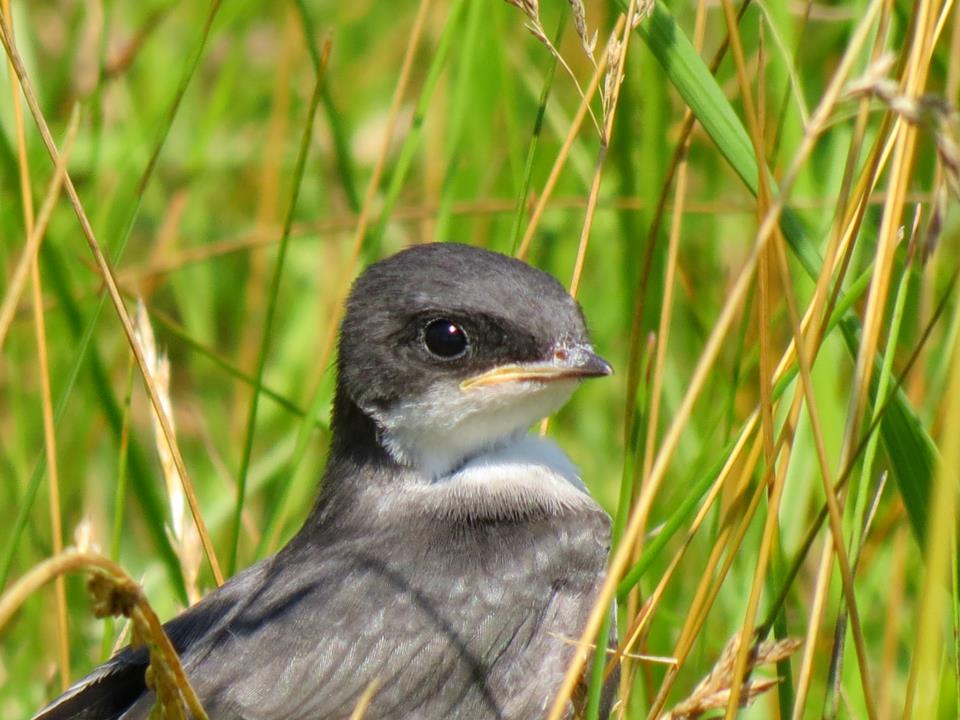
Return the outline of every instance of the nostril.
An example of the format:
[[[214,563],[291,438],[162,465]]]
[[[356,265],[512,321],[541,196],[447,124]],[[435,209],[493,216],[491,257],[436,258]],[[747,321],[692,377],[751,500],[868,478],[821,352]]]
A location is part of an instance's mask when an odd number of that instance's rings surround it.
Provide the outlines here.
[[[561,362],[568,360],[568,352],[564,349],[557,349],[554,354],[554,359]]]

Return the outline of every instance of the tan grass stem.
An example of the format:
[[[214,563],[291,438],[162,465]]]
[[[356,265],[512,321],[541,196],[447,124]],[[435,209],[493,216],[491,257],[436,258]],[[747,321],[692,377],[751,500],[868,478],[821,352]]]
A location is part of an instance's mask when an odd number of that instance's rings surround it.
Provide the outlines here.
[[[177,691],[196,720],[207,720],[207,716],[184,671],[175,649],[164,631],[161,623],[138,585],[118,564],[96,553],[69,548],[60,554],[51,557],[36,565],[9,587],[0,598],[0,631],[4,628],[28,597],[45,584],[70,572],[83,571],[91,573],[91,589],[97,597],[98,614],[123,614],[132,620],[140,639],[148,645],[152,666],[162,665],[162,671],[155,674],[159,682],[163,682],[163,676],[170,674]],[[159,697],[163,696],[163,689],[157,688]]]
[[[832,477],[811,374],[812,362],[802,340],[800,321],[794,299],[794,293],[784,250],[781,244],[777,244],[780,275],[786,287],[785,296],[794,336],[802,389],[813,435],[819,469],[827,504],[830,524],[830,535],[833,540],[835,553],[840,566],[842,582],[859,664],[865,703],[868,715],[871,719],[876,717],[876,709],[865,641],[854,589],[853,571],[843,539],[841,503],[837,495]]]
[[[665,706],[671,689],[687,659],[727,576],[735,560],[755,514],[767,490],[766,475],[763,482],[757,484],[739,518],[739,522],[735,524],[734,509],[743,504],[749,479],[755,469],[763,447],[762,439],[758,438],[753,444],[745,466],[740,473],[740,488],[735,492],[736,499],[724,517],[721,533],[711,550],[703,575],[698,585],[685,622],[675,645],[674,654],[679,664],[668,671],[651,705],[650,715],[656,718]]]
[[[611,67],[608,59],[606,86],[601,96],[606,97],[604,121],[585,213],[572,277],[569,290],[572,297],[577,296],[582,275],[606,159],[612,137],[613,126],[625,72],[627,55],[633,30],[632,23],[623,22],[622,38],[617,46],[612,38],[606,52],[614,57],[617,66]],[[636,12],[636,0],[630,0],[626,17],[633,18]],[[622,24],[618,21],[617,28]]]
[[[831,575],[833,567],[833,540],[828,529],[825,536],[818,565],[813,601],[810,606],[800,670],[797,676],[797,683],[792,720],[801,720],[804,716],[804,711],[812,680],[814,661],[817,655],[817,638],[820,632],[828,600]]]
[[[865,40],[879,5],[879,0],[873,0],[847,46],[844,55],[807,127],[799,148],[781,184],[780,194],[772,203],[759,229],[753,249],[745,262],[699,358],[683,399],[667,432],[651,472],[650,481],[643,489],[633,510],[619,546],[608,565],[608,574],[580,639],[579,651],[575,655],[549,713],[548,720],[560,720],[564,711],[565,698],[570,697],[585,663],[586,649],[599,630],[615,592],[617,583],[627,568],[633,545],[638,539],[684,428],[720,350],[723,341],[746,295],[758,258],[778,223],[780,215],[802,165],[806,160],[840,94],[842,87]]]
[[[718,497],[729,481],[743,451],[755,430],[755,424],[747,424],[741,431],[735,446],[713,484],[708,491],[683,540],[661,577],[653,593],[647,598],[642,607],[641,613],[634,618],[629,628],[623,633],[624,638],[608,666],[608,674],[612,671],[614,663],[621,654],[626,655],[636,644],[658,606],[666,587]],[[759,453],[759,446],[754,443],[754,448],[746,462],[748,467],[755,466]],[[709,576],[714,569],[709,562],[703,576]],[[722,541],[715,544],[722,547]],[[692,615],[688,613],[688,621]]]
[[[95,260],[127,339],[135,357],[153,406],[158,413],[166,440],[170,445],[178,471],[184,483],[184,489],[212,571],[218,585],[223,583],[223,576],[204,522],[195,493],[174,435],[162,410],[157,390],[150,377],[142,350],[135,339],[131,320],[125,307],[109,263],[103,253],[69,174],[65,170],[64,183],[69,198],[91,252]],[[48,153],[55,166],[62,164],[61,158],[13,40],[6,18],[0,16],[0,39],[14,68],[23,93]]]
[[[650,398],[641,472],[641,486],[646,483],[651,471],[660,418],[664,372],[672,318],[679,249],[687,200],[688,180],[687,152],[690,144],[689,132],[680,142],[677,159],[673,209],[669,233],[666,264],[663,283],[664,293],[656,337],[655,355],[650,383]],[[650,618],[665,590],[668,582],[693,538],[696,529],[691,528],[683,545],[675,556],[651,597],[644,602],[644,608],[650,608],[641,616],[633,617],[639,592],[631,593],[627,606],[628,622],[633,621],[634,629],[626,635],[622,644],[625,652],[638,640],[646,618]],[[706,1],[700,0],[697,5],[694,27],[694,48],[699,52],[702,48],[706,24]],[[625,662],[621,672],[620,693],[621,701],[627,704],[633,684],[630,664]],[[704,503],[703,508],[710,507],[723,485],[725,475],[722,471]],[[634,563],[638,560],[641,553],[643,534],[634,551]],[[694,528],[700,525],[695,518]],[[731,467],[728,462],[723,469]]]
[[[350,720],[362,720],[370,706],[374,697],[379,689],[381,684],[376,676],[366,687],[357,702],[350,716]]]
[[[518,258],[525,259],[529,251],[532,240],[546,206],[554,190],[589,108],[589,104],[600,83],[608,63],[610,41],[608,41],[585,92],[581,97],[581,101],[562,146],[555,159],[543,189],[537,201],[516,254]],[[621,32],[625,18],[621,15],[611,35],[611,41]]]
[[[79,114],[75,113],[71,118],[63,143],[62,162],[58,163],[48,184],[48,188],[32,230],[28,235],[26,242],[12,274],[0,309],[0,348],[2,348],[28,279],[32,263],[36,257],[61,190],[78,125]]]
[[[818,287],[802,321],[802,328],[806,329],[814,318],[820,316],[820,309],[825,299],[829,280],[833,275],[829,269],[836,266],[842,273],[843,268],[831,259],[836,257],[837,251],[848,244],[859,222],[859,217],[855,211],[849,211],[852,215],[843,233],[835,233],[828,249],[823,270],[818,283]],[[711,490],[691,528],[689,539],[699,526],[722,486],[721,480],[739,463],[746,446],[745,442],[756,431],[760,418],[759,404],[747,419],[741,429],[738,442],[733,449],[718,477],[718,481]],[[688,624],[681,632],[675,653],[685,653],[685,645],[694,638],[698,624],[695,620],[702,610],[701,600],[695,599],[692,607],[697,607],[701,610],[687,612]],[[779,383],[796,361],[795,348],[795,339],[792,339],[778,362],[774,376],[774,383]],[[832,306],[831,302],[821,324],[815,328],[816,333],[810,336],[811,352],[816,352],[824,335]],[[716,543],[718,555],[707,562],[705,574],[710,576],[726,541],[722,538]],[[859,186],[861,193],[869,193],[872,186],[865,180],[877,177],[868,167]],[[658,600],[655,596],[644,610],[646,616],[650,617]],[[751,454],[747,462],[749,468],[755,466],[758,455]],[[878,166],[883,167],[886,153],[879,153]],[[795,397],[792,413],[795,421],[798,410]],[[706,588],[705,584],[694,597],[699,598]],[[759,453],[760,445],[755,444],[751,453]],[[776,448],[780,448],[786,436],[781,436]],[[672,683],[669,675],[664,684],[665,689]],[[842,274],[834,280],[839,284],[842,280]],[[742,487],[735,492],[742,493]]]
[[[373,212],[373,207],[397,124],[403,99],[409,82],[417,47],[423,32],[431,0],[420,0],[415,18],[410,33],[385,125],[381,147],[370,176],[352,238],[350,256],[341,271],[341,282],[334,298],[326,334],[321,349],[317,365],[319,377],[314,386],[319,387],[320,379],[326,372],[333,350],[346,296],[353,278]]]
[[[40,381],[44,445],[49,483],[49,509],[51,524],[52,544],[55,554],[63,550],[63,533],[60,503],[60,485],[57,458],[57,444],[54,426],[47,337],[43,303],[43,290],[36,249],[32,253],[25,247],[24,258],[29,258],[34,325]],[[30,170],[19,85],[12,63],[7,62],[14,115],[21,199],[27,240],[37,232],[33,195],[30,183]],[[70,681],[69,629],[68,622],[66,588],[63,577],[57,577],[55,584],[55,593],[57,613],[57,651],[61,689],[66,691]],[[9,0],[3,0],[3,15],[12,31],[13,19]],[[68,135],[76,132],[78,112],[74,106]],[[38,238],[45,232],[47,221],[43,222]],[[53,195],[58,197],[58,189]]]
[[[868,295],[861,342],[857,357],[846,424],[844,430],[842,457],[846,460],[856,443],[868,393],[888,293],[895,248],[911,169],[913,165],[917,131],[916,127],[902,122],[897,128],[891,171],[891,177],[878,236],[878,248],[875,260],[875,270]],[[931,35],[936,14],[927,0],[919,0],[915,7],[914,30],[901,83],[904,92],[916,96],[924,89],[928,67],[922,61],[926,54],[927,42]]]
[[[785,296],[794,332],[794,339],[802,382],[812,426],[820,469],[828,504],[830,521],[852,623],[867,711],[872,720],[876,715],[865,646],[856,605],[852,573],[843,541],[841,512],[833,488],[810,376],[810,369],[802,340],[800,323],[794,302],[786,258],[781,257],[781,282],[785,284]],[[735,662],[734,677],[741,677],[747,669],[749,641],[758,609],[769,560],[778,535],[779,501],[782,496],[786,462],[782,462],[779,470],[772,473],[774,479],[755,572],[741,631],[741,640]],[[774,240],[760,256],[759,269],[760,297],[760,368],[761,418],[768,463],[776,463],[773,451],[773,411],[770,397],[769,340],[766,330],[769,326],[769,255],[776,252],[781,243],[778,230],[774,230]],[[722,4],[735,61],[740,89],[759,167],[765,168],[762,123],[753,102],[739,31],[731,0],[723,0]],[[740,685],[736,683],[731,689],[725,717],[731,720],[739,707]],[[762,208],[769,201],[765,171],[759,173],[758,205]],[[761,69],[759,87],[763,87],[761,58],[759,64]]]
[[[771,246],[769,242],[759,255],[757,272],[758,294],[759,377],[761,433],[768,473],[774,480],[769,490],[768,508],[753,580],[740,632],[740,639],[734,660],[733,678],[744,677],[748,663],[748,655],[752,645],[751,636],[772,547],[771,538],[776,537],[780,502],[785,474],[785,461],[777,469],[775,457],[770,358],[770,256]],[[757,199],[758,223],[769,207],[769,191],[763,126],[754,101],[737,20],[731,0],[723,0],[721,4],[727,28],[740,93],[759,172]],[[725,713],[726,720],[731,720],[740,706],[741,683],[737,682],[731,687]],[[762,92],[764,80],[763,36],[760,32],[757,57],[758,73],[758,92]],[[758,106],[763,107],[763,97],[758,100]],[[778,233],[775,229],[773,244]]]
[[[942,629],[945,604],[945,587],[951,587],[951,576],[956,570],[956,548],[957,469],[960,465],[960,333],[954,337],[948,386],[943,397],[944,419],[940,444],[941,457],[930,501],[931,515],[925,546],[925,570],[920,597],[915,645],[912,655],[903,714],[903,719],[935,717],[938,713],[939,701],[938,682],[941,675],[941,659],[944,652],[945,638]]]

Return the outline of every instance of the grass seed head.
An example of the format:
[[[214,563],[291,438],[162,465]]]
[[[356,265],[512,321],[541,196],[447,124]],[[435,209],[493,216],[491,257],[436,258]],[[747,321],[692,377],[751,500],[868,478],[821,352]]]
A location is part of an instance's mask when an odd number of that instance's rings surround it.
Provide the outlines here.
[[[733,676],[740,644],[741,634],[737,633],[729,641],[709,674],[696,686],[691,694],[667,713],[661,716],[661,720],[693,720],[712,710],[724,707],[729,701],[734,682]],[[740,694],[740,706],[745,707],[752,703],[755,699],[778,683],[779,679],[750,679],[751,672],[758,666],[778,662],[790,656],[801,646],[801,640],[790,638],[783,640],[757,643],[750,649]]]

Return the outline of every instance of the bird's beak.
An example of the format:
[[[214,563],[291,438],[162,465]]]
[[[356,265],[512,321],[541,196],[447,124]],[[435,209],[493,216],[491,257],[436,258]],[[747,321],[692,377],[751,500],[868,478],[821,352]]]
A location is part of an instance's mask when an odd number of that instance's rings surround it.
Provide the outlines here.
[[[520,381],[537,381],[544,382],[606,376],[613,372],[611,365],[596,354],[589,345],[558,345],[552,354],[550,360],[527,363],[501,365],[464,380],[460,386],[462,391]]]

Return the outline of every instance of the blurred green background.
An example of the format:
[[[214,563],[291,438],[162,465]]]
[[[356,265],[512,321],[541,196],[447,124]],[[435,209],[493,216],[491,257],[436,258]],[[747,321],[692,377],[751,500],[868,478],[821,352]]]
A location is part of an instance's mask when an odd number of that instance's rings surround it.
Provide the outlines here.
[[[501,0],[429,2],[391,135],[389,112],[420,4],[413,2],[196,3],[51,0],[12,3],[16,40],[53,136],[61,146],[74,108],[80,113],[69,171],[131,311],[140,296],[171,365],[170,393],[180,446],[221,563],[228,568],[245,444],[252,441],[237,565],[244,568],[296,531],[310,506],[324,462],[333,383],[330,332],[348,282],[365,264],[415,242],[455,240],[513,253],[581,101],[573,80],[526,27],[523,11]],[[138,580],[162,619],[170,618],[187,601],[180,567],[168,534],[169,507],[142,383],[75,216],[64,197],[53,212],[39,257],[53,399],[64,543],[71,544],[79,523]],[[607,381],[586,383],[549,427],[611,515],[641,466],[665,279],[673,194],[658,232],[648,235],[688,104],[640,32],[631,41],[578,294],[600,351],[619,372]],[[934,473],[910,449],[917,438],[932,438],[941,450],[960,439],[943,436],[959,312],[953,292],[903,386],[915,419],[901,445],[886,440],[869,468],[858,463],[851,477],[871,488],[891,469],[857,569],[856,588],[880,717],[900,716],[914,652],[926,568],[920,530],[908,512],[926,511]],[[679,406],[706,341],[756,240],[758,203],[709,132],[694,127],[670,327],[662,378],[659,439]],[[796,157],[806,126],[869,4],[753,2],[739,23],[756,104],[765,111],[766,160],[778,180]],[[812,298],[814,280],[788,251],[793,287],[752,285],[682,434],[647,525],[655,529],[717,473],[747,417],[760,400],[759,296],[770,298],[765,327],[776,359],[792,337],[786,292],[803,312]],[[28,290],[19,302],[0,356],[0,569],[4,587],[53,552],[33,301]],[[956,199],[947,192],[938,143],[952,131],[933,109],[925,116],[908,182],[906,238],[897,251],[880,342],[899,374],[917,348],[958,262]],[[803,411],[789,457],[772,574],[761,602],[761,618],[791,561],[801,566],[780,618],[788,635],[805,636],[824,530],[804,556],[800,544],[824,500],[809,416]],[[0,717],[24,718],[58,692],[56,605],[52,586],[34,595],[0,635]],[[824,134],[802,165],[788,202],[821,256],[833,230],[848,157],[862,170],[868,151],[856,152],[858,99],[845,97],[833,108]],[[578,134],[530,246],[528,261],[570,284],[601,142],[589,117]],[[667,704],[686,697],[741,626],[764,534],[764,508],[750,526]],[[867,717],[855,656],[849,647],[833,694],[829,678],[841,584],[835,570],[801,717]],[[5,295],[26,238],[17,136],[9,73],[0,73],[0,281]],[[713,510],[669,582],[642,651],[670,655],[709,555],[726,528],[723,512]],[[823,340],[812,374],[829,465],[838,474],[855,364],[838,330]],[[67,581],[71,679],[99,663],[122,626],[94,619],[82,576]],[[930,682],[943,718],[957,713],[956,583],[935,626],[945,642]],[[540,22],[582,87],[594,72],[564,0],[541,0]],[[928,93],[956,105],[960,16],[953,8],[929,61]],[[884,173],[857,236],[843,287],[872,267],[889,179]],[[941,3],[885,2],[878,49],[906,53],[918,7]],[[25,108],[29,185],[38,209],[54,172],[43,143]],[[316,78],[315,58],[328,38],[331,50],[298,194],[297,161]],[[628,717],[644,717],[664,675],[663,665],[639,665]],[[774,717],[794,699],[799,652],[784,685],[760,699],[749,717]],[[586,2],[586,26],[599,32],[598,59],[622,6],[614,2]],[[734,61],[728,53],[716,72],[717,86],[747,127]],[[682,530],[652,556],[639,587],[648,595],[681,545]],[[707,4],[702,58],[710,59],[727,37],[721,5]],[[865,104],[864,149],[890,132],[883,98]],[[365,212],[370,222],[353,261],[357,219],[384,146],[384,173]],[[269,332],[255,434],[246,425],[262,338]],[[665,7],[685,37],[694,38],[696,2],[668,2]],[[277,291],[271,289],[283,228],[293,202],[291,231]],[[895,292],[902,284],[905,304],[900,332],[886,345]],[[922,215],[913,245],[937,244],[927,263],[908,250],[915,203]],[[853,77],[864,74],[873,45],[856,55]],[[751,492],[764,480],[763,464],[745,477]],[[720,497],[725,512],[739,500],[731,485]],[[846,532],[859,521],[848,503]],[[214,584],[204,562],[199,586]],[[852,308],[863,319],[865,294]],[[779,427],[787,402],[773,409]]]

